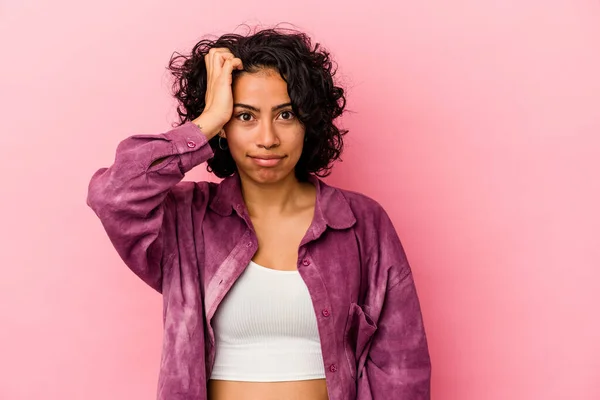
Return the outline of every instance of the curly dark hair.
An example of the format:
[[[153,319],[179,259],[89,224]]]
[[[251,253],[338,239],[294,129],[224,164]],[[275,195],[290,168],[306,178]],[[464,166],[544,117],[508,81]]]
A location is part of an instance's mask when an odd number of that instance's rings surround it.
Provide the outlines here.
[[[333,121],[344,112],[346,101],[343,88],[335,85],[333,79],[337,71],[328,51],[317,43],[313,47],[310,38],[304,33],[289,29],[269,28],[250,33],[246,36],[235,34],[226,34],[214,40],[204,38],[196,44],[188,56],[175,52],[171,57],[168,67],[175,79],[172,87],[173,95],[179,102],[177,109],[180,121],[175,125],[181,125],[198,117],[204,111],[207,76],[204,58],[212,47],[221,47],[229,49],[234,55],[243,61],[244,71],[233,70],[233,80],[242,72],[257,72],[267,67],[278,72],[287,84],[287,88],[294,112],[305,129],[305,142],[302,154],[295,168],[296,178],[305,181],[311,173],[321,177],[328,176],[335,161],[339,159],[343,149],[343,137],[349,130],[339,129]],[[208,161],[207,170],[222,178],[229,176],[238,170],[229,150],[222,150],[218,144],[218,135],[209,141],[215,156]]]

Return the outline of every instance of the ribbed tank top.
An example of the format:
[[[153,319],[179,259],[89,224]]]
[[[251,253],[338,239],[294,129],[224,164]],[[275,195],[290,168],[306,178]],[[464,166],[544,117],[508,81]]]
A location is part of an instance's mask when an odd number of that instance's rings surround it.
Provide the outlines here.
[[[308,289],[298,271],[281,271],[263,267],[251,261],[220,304],[213,318],[213,325],[216,343],[216,358],[210,379],[265,382],[292,381],[325,378],[324,367],[315,313]]]

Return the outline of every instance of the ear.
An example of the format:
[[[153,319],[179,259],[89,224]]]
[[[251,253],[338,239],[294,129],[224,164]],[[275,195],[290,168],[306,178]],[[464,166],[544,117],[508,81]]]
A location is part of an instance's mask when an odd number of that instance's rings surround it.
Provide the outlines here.
[[[218,136],[223,137],[221,138],[227,139],[226,133],[224,129],[223,128],[218,132]]]

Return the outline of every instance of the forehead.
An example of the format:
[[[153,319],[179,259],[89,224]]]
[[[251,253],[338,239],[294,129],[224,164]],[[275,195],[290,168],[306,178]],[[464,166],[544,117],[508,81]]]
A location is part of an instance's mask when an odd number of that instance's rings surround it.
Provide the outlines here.
[[[287,89],[287,85],[278,72],[271,69],[264,69],[251,73],[245,72],[240,74],[234,79],[232,87],[234,99],[235,102],[242,102],[247,104],[252,103],[276,103],[289,102],[289,97]]]

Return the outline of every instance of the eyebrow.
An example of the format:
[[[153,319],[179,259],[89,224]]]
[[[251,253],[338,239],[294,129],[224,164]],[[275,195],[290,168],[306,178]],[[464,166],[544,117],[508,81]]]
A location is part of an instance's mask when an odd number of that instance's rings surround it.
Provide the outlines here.
[[[257,108],[246,104],[240,103],[236,103],[235,102],[234,107],[239,107],[248,109],[256,112],[260,112],[261,111]],[[292,105],[291,102],[287,102],[289,103],[285,103],[272,107],[271,111],[276,111],[278,110]]]

